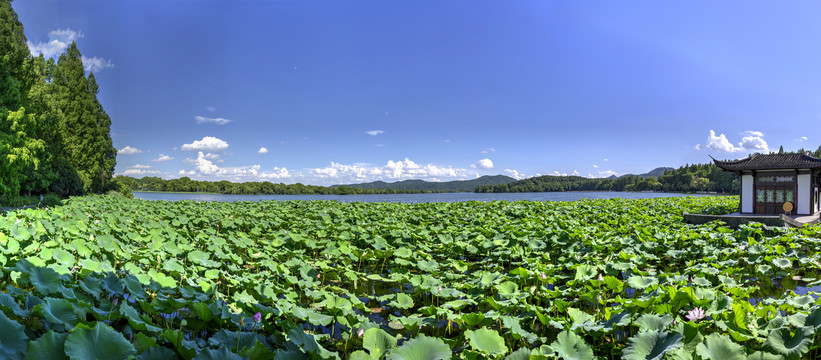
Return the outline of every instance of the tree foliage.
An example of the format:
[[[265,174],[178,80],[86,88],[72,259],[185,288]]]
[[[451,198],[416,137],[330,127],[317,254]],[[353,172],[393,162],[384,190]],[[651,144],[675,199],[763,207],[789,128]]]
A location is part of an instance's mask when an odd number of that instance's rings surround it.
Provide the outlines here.
[[[0,0],[0,202],[4,202],[23,193],[30,194],[56,193],[62,196],[81,194],[87,192],[102,192],[118,186],[110,183],[116,161],[116,152],[110,137],[111,121],[97,98],[98,86],[93,74],[86,76],[79,50],[74,42],[56,61],[42,57],[32,57],[27,46],[23,28],[9,0]]]

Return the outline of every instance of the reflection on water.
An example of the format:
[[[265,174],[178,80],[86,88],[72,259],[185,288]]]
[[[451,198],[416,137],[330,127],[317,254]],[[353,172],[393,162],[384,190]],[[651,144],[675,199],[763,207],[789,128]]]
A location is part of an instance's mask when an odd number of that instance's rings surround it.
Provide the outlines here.
[[[227,202],[244,201],[276,200],[280,201],[297,200],[329,200],[343,202],[387,202],[410,203],[482,201],[486,202],[495,200],[516,201],[524,200],[535,201],[573,201],[583,199],[609,199],[614,198],[639,199],[665,197],[700,196],[712,196],[699,194],[657,193],[615,192],[552,192],[530,193],[443,193],[421,194],[384,194],[362,195],[236,195],[185,193],[161,193],[133,192],[137,199],[174,201],[183,200],[206,201],[223,201]]]

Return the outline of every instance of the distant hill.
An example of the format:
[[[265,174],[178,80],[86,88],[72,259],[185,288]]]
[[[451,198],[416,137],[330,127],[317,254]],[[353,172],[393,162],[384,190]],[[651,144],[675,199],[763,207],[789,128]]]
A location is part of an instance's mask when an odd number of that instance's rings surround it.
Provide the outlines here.
[[[652,178],[657,178],[662,175],[663,175],[665,171],[670,170],[674,170],[674,168],[668,167],[659,167],[654,169],[647,173],[637,175],[629,174],[618,176],[613,175],[607,178],[610,179],[616,179],[625,176],[637,176],[645,178],[654,177]]]
[[[382,181],[354,184],[334,185],[330,188],[345,187],[371,189],[415,190],[419,190],[443,192],[447,191],[460,192],[472,192],[477,186],[486,185],[500,185],[514,182],[516,179],[503,175],[488,176],[489,175],[470,180],[462,180],[442,182],[431,182],[417,179],[400,181],[389,183]]]

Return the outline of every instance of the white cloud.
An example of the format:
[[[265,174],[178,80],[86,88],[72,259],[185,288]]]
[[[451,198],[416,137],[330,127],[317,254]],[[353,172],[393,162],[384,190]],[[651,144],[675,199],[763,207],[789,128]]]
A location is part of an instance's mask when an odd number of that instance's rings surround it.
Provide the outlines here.
[[[32,55],[37,57],[41,54],[47,58],[54,58],[65,52],[72,42],[84,37],[81,31],[75,31],[68,28],[66,29],[59,29],[49,32],[49,41],[35,44],[29,41],[27,45]],[[97,72],[106,68],[115,67],[111,60],[95,56],[91,57],[82,56],[81,59],[84,65],[84,69],[88,72]]]
[[[211,123],[219,125],[224,125],[232,121],[232,120],[227,119],[223,118],[212,118],[200,116],[195,116],[195,119],[198,124],[206,124]]]
[[[118,150],[118,155],[130,155],[142,153],[142,150],[128,146]]]
[[[704,145],[698,143],[694,148],[697,150],[709,150],[725,152],[753,151],[760,152],[766,152],[770,150],[767,143],[762,137],[765,135],[759,131],[747,131],[743,132],[744,136],[737,146],[731,143],[723,133],[716,136],[715,131],[711,129],[706,142]]]
[[[485,159],[481,159],[476,163],[471,165],[472,168],[491,169],[493,168],[493,164],[491,160],[487,158],[483,158]]]
[[[180,174],[189,175],[197,175],[209,177],[219,177],[224,178],[229,177],[235,179],[248,179],[252,180],[265,179],[282,179],[292,177],[286,168],[275,167],[269,172],[261,171],[261,165],[237,167],[221,167],[211,162],[201,150],[198,154],[197,159],[188,159],[187,163],[192,163],[196,168],[190,171],[180,170]]]
[[[518,180],[520,180],[526,177],[526,175],[521,173],[516,170],[512,169],[505,169],[504,172],[509,176],[514,178]]]
[[[228,143],[222,140],[215,137],[207,136],[195,141],[190,144],[184,144],[181,146],[181,150],[188,151],[222,151],[228,148]]]
[[[351,165],[332,162],[328,167],[311,169],[308,175],[314,179],[307,179],[328,183],[340,183],[385,180],[395,181],[408,179],[439,180],[443,178],[454,179],[464,179],[476,176],[475,172],[465,169],[431,164],[423,165],[418,164],[407,158],[402,161],[389,160],[384,166],[376,166],[361,164],[355,164]]]
[[[383,130],[371,130],[369,131],[365,131],[365,133],[369,135],[374,136],[381,134],[385,133],[384,132]]]
[[[610,160],[606,158],[603,159],[604,162],[608,162]]]
[[[496,151],[495,148],[488,148],[484,150],[479,153],[485,154],[492,153]]]
[[[135,175],[157,175],[162,173],[158,170],[149,170],[152,166],[136,164],[127,168],[121,175],[126,175],[130,176]]]
[[[618,176],[621,174],[612,170],[606,170],[604,171],[600,171],[597,173],[599,177],[607,177],[614,176]]]
[[[595,168],[599,168],[599,166],[595,164],[593,164],[592,167]]]
[[[216,111],[216,107],[212,106],[209,106],[205,108],[206,110],[210,112],[214,112]]]
[[[35,44],[31,42],[27,42],[27,45],[30,51],[33,56],[39,56],[39,54],[43,54],[47,58],[51,58],[59,55],[65,51],[72,42],[85,36],[79,31],[75,31],[68,28],[66,29],[59,29],[49,32],[49,41]]]
[[[90,57],[82,56],[81,58],[84,65],[85,71],[90,72],[98,72],[103,69],[107,68],[114,67],[114,64],[110,60],[99,57],[93,56],[95,57]]]
[[[739,150],[747,150],[761,152],[768,152],[769,150],[767,142],[759,136],[744,136],[739,146]]]
[[[158,162],[163,162],[173,160],[174,158],[170,156],[162,154],[159,154],[159,157],[156,159],[151,160],[151,161]]]
[[[267,154],[269,152],[267,148],[263,147],[262,147],[258,150],[258,154]]]
[[[797,142],[803,142],[808,140],[809,139],[805,136],[803,136],[795,140]]]
[[[206,153],[204,157],[207,159],[212,160],[218,162],[222,162],[224,161],[220,156],[219,154],[210,153]]]

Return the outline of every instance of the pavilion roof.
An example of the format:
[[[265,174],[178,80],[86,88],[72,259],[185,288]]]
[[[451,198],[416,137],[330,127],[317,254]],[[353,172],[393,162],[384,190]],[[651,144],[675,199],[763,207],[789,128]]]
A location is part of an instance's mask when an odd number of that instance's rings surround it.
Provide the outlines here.
[[[765,154],[754,153],[746,158],[733,161],[721,161],[713,159],[715,165],[722,169],[730,171],[749,170],[784,169],[810,169],[821,168],[821,159],[816,158],[811,156],[807,153],[799,154]]]

